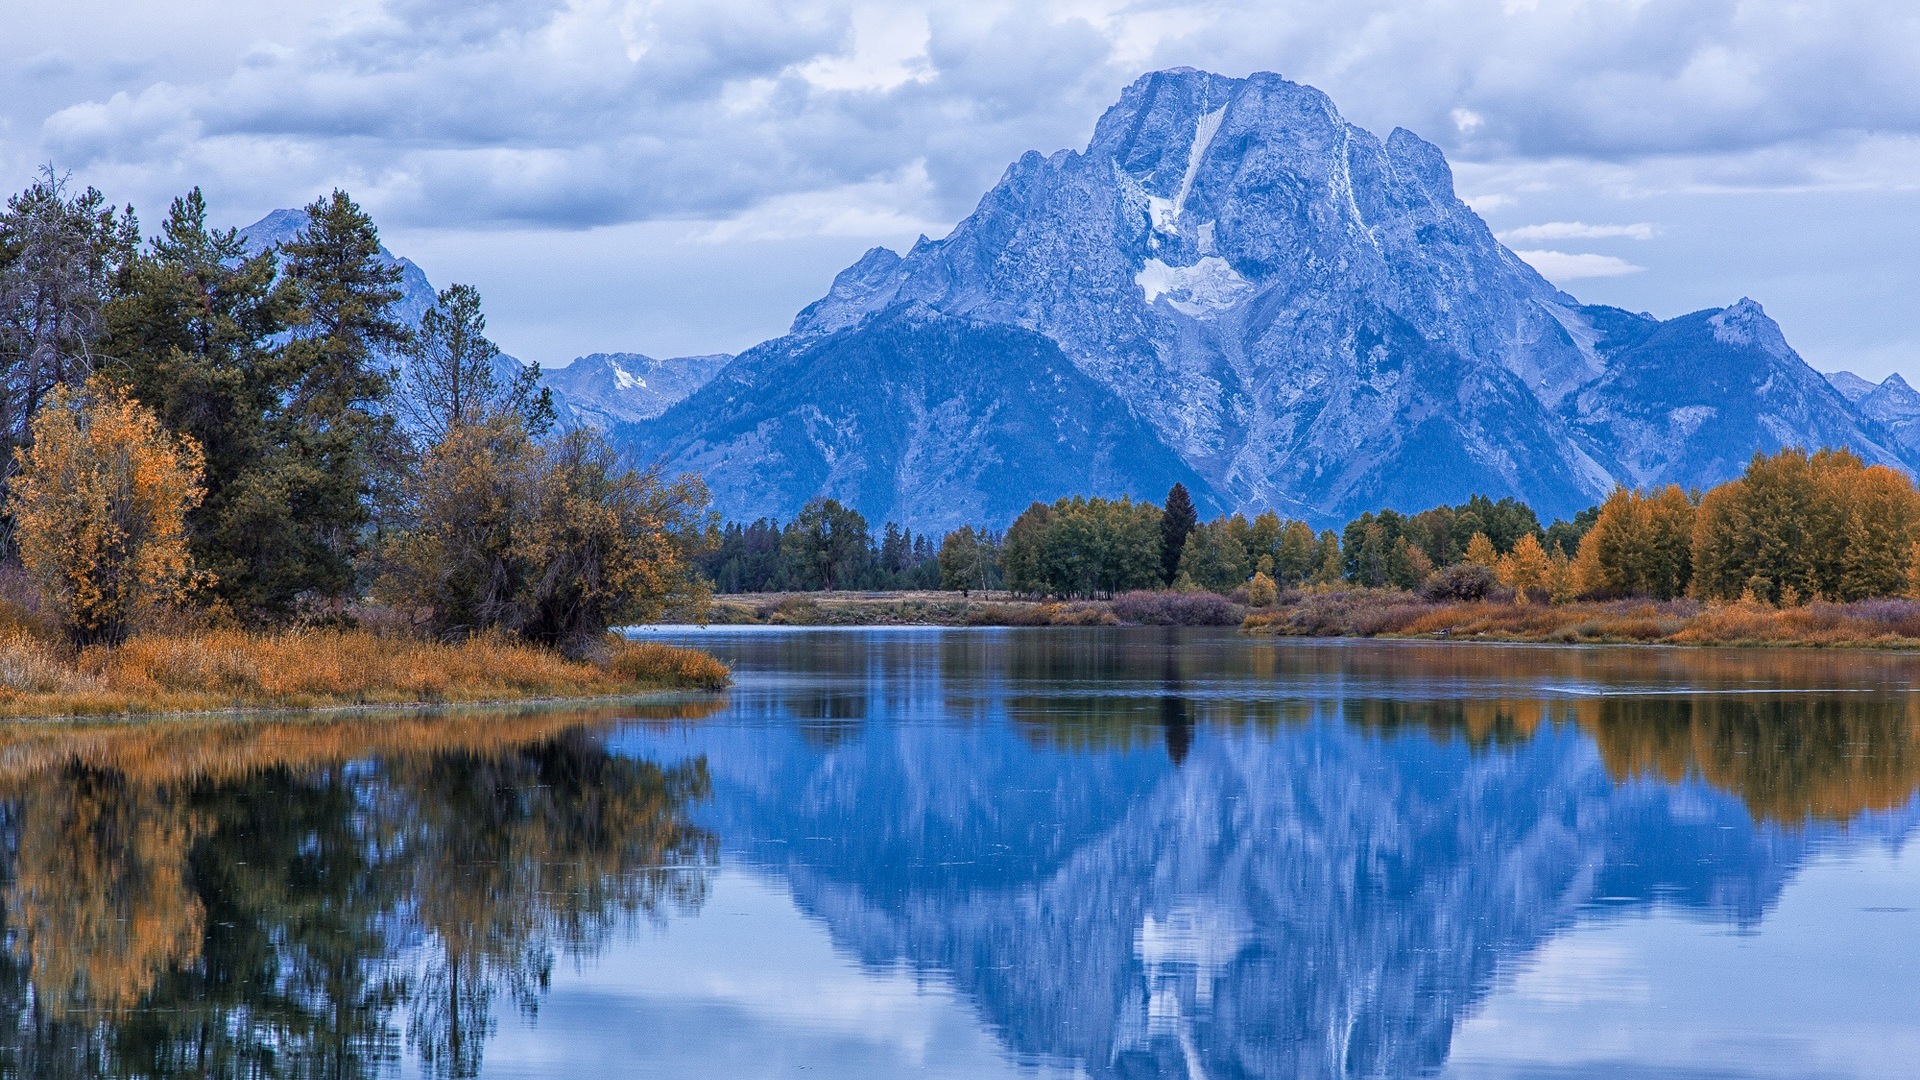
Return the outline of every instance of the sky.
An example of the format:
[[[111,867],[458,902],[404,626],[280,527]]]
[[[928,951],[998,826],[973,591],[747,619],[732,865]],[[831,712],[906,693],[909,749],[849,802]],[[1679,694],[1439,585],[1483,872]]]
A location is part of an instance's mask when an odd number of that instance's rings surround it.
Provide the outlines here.
[[[492,334],[510,353],[551,366],[594,350],[663,355],[739,350],[777,334],[866,248],[946,234],[1023,151],[1084,147],[1099,114],[1142,72],[1185,64],[1233,75],[1269,70],[1327,91],[1350,121],[1382,134],[1402,125],[1441,145],[1454,165],[1460,192],[1516,251],[1576,297],[1668,317],[1753,296],[1814,367],[1920,380],[1920,328],[1910,283],[1920,277],[1920,7],[1909,0],[915,0],[277,0],[11,0],[0,7],[0,185],[18,191],[48,162],[157,223],[171,197],[200,185],[217,220],[239,226],[342,186],[373,213],[389,248],[420,263],[437,285],[473,283],[485,296]]]

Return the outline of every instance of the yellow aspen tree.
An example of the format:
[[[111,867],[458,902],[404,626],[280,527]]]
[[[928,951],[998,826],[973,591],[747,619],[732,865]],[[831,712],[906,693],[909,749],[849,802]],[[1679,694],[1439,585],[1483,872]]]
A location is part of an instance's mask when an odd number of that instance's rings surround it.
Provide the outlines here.
[[[1277,599],[1277,588],[1275,582],[1264,572],[1256,572],[1248,584],[1248,602],[1255,607],[1270,607]]]
[[[145,610],[182,600],[195,577],[187,542],[185,514],[201,500],[202,455],[196,442],[168,434],[153,412],[132,399],[111,382],[97,376],[80,388],[62,387],[53,392],[31,420],[32,446],[14,451],[17,470],[8,504],[21,562],[75,645],[119,644]]]
[[[1514,590],[1516,603],[1528,603],[1535,594],[1548,592],[1552,570],[1551,561],[1536,536],[1529,533],[1522,536],[1510,554],[1502,559],[1499,571],[1503,583]]]
[[[1920,519],[1920,494],[1905,475],[1883,466],[1872,466],[1851,477],[1843,492],[1847,542],[1842,557],[1838,599],[1851,600],[1900,595],[1906,589],[1910,557]]]
[[[1905,572],[1906,580],[1905,596],[1910,599],[1920,600],[1920,541],[1910,545],[1908,558]]]
[[[1550,602],[1557,604],[1570,603],[1580,595],[1579,580],[1572,560],[1562,551],[1557,548],[1549,554],[1549,578],[1547,587]]]
[[[1464,557],[1464,562],[1497,570],[1500,559],[1491,541],[1484,532],[1475,532],[1470,539]]]

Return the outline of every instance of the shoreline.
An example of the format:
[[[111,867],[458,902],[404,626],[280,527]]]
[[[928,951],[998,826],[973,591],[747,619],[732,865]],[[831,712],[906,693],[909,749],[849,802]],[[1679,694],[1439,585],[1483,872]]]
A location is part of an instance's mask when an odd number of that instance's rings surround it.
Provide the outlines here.
[[[46,721],[173,716],[314,713],[336,710],[416,709],[586,703],[725,689],[732,684],[731,671],[713,656],[695,649],[611,637],[587,659],[571,659],[541,647],[491,636],[444,642],[358,630],[301,630],[259,633],[230,628],[138,635],[117,646],[74,649],[18,631],[0,636],[0,720]]]
[[[402,714],[409,716],[431,716],[468,711],[482,712],[547,711],[557,708],[671,704],[679,702],[704,702],[717,700],[726,690],[704,690],[695,688],[666,686],[662,688],[593,696],[555,696],[458,700],[403,700],[305,705],[241,704],[220,707],[122,711],[0,714],[0,727],[13,724],[39,724],[132,723],[173,720],[251,720],[275,717],[294,718],[352,718],[365,715]]]
[[[1212,594],[1153,592],[1090,600],[1037,600],[1004,593],[874,592],[727,594],[714,596],[702,619],[692,612],[675,612],[675,623],[706,628],[966,628],[1169,626],[1234,627],[1248,636],[1329,639],[1444,641],[1547,645],[1623,645],[1686,648],[1782,648],[1920,651],[1920,600],[1891,599],[1778,608],[1754,603],[1702,603],[1691,599],[1583,601],[1560,604],[1428,600],[1397,590],[1356,589],[1315,593],[1290,592],[1274,605],[1257,608]]]

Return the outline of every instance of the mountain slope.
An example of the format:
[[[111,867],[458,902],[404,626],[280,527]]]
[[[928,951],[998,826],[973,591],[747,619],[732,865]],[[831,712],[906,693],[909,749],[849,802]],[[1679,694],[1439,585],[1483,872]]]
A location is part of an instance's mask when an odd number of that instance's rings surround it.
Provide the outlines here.
[[[1579,304],[1503,247],[1456,193],[1441,151],[1403,129],[1383,140],[1344,121],[1325,94],[1266,72],[1238,80],[1184,68],[1142,76],[1100,120],[1086,151],[1023,155],[946,239],[921,241],[903,255],[876,248],[846,270],[770,349],[787,353],[829,336],[857,335],[901,306],[1043,334],[1085,377],[1131,411],[1154,437],[1140,446],[1170,448],[1226,505],[1251,511],[1270,507],[1324,525],[1384,504],[1413,510],[1475,492],[1523,497],[1547,516],[1567,515],[1601,498],[1614,484],[1711,483],[1735,474],[1753,452],[1796,443],[1849,445],[1873,462],[1904,463],[1883,423],[1865,416],[1789,348],[1778,328],[1750,301],[1668,322]],[[641,440],[650,448],[720,444],[693,410],[675,413],[675,441]],[[770,431],[733,450],[736,473],[750,473],[737,455],[784,457],[796,450]],[[825,412],[843,407],[822,386],[783,388]],[[709,477],[723,511],[736,506],[731,479]],[[974,490],[971,505],[1009,504],[1003,492]],[[858,435],[846,434],[838,452],[859,456]],[[969,449],[957,441],[939,452],[958,461]],[[696,468],[692,457],[670,456],[673,467]]]
[[[1120,402],[1077,368],[1046,338],[1024,330],[957,319],[911,304],[885,312],[855,330],[770,342],[741,355],[712,381],[651,423],[621,426],[615,433],[642,461],[664,460],[702,475],[716,494],[716,506],[732,518],[787,517],[814,494],[835,497],[858,507],[873,521],[898,520],[921,530],[953,528],[965,523],[1005,523],[1032,501],[1070,492],[1159,498],[1175,482],[1186,483],[1203,506],[1217,505],[1207,484]]]
[[[1728,308],[1696,312],[1663,322],[1609,308],[1584,309],[1600,336],[1595,344],[1606,358],[1607,374],[1581,390],[1574,401],[1575,424],[1617,463],[1617,479],[1631,486],[1676,484],[1702,488],[1737,475],[1756,451],[1770,453],[1788,446],[1850,446],[1870,462],[1901,465],[1901,457],[1881,429],[1789,347],[1778,326],[1749,298]]]
[[[565,367],[544,371],[541,380],[563,398],[574,421],[603,429],[614,424],[651,419],[706,384],[733,356],[720,354],[658,359],[637,353],[596,353],[577,358]]]

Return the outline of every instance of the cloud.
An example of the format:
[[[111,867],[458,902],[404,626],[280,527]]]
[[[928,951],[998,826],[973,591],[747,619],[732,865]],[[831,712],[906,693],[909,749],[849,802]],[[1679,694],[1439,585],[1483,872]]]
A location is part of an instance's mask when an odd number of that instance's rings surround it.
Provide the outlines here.
[[[1563,252],[1551,250],[1515,250],[1515,254],[1556,284],[1583,279],[1618,277],[1643,272],[1645,268],[1616,257],[1607,255]]]
[[[1606,239],[1621,238],[1642,241],[1650,240],[1659,234],[1659,227],[1650,223],[1638,223],[1619,225],[1596,225],[1575,221],[1558,221],[1506,229],[1496,233],[1497,238],[1507,244],[1576,239]]]
[[[1658,173],[1660,184],[1774,188],[1901,182],[1909,157],[1898,144],[1920,135],[1920,10],[1895,0],[1835,0],[1814,10],[1793,0],[1443,0],[1278,6],[1258,0],[895,0],[368,0],[349,6],[293,2],[267,22],[226,25],[228,66],[215,70],[186,0],[159,0],[139,28],[148,41],[108,38],[93,56],[50,15],[0,15],[0,35],[59,50],[60,63],[97,91],[34,115],[46,81],[0,74],[0,88],[33,91],[0,108],[0,131],[38,132],[38,145],[0,148],[0,165],[19,173],[47,157],[99,176],[171,184],[190,173],[214,193],[253,192],[278,181],[288,203],[349,181],[378,214],[416,224],[542,224],[563,228],[678,218],[725,220],[778,200],[871,184],[919,162],[929,182],[878,213],[952,220],[1022,151],[1082,145],[1099,111],[1143,69],[1186,63],[1237,74],[1269,68],[1325,88],[1351,117],[1377,130],[1405,125],[1436,140],[1458,161]],[[160,15],[177,8],[177,41]]]

